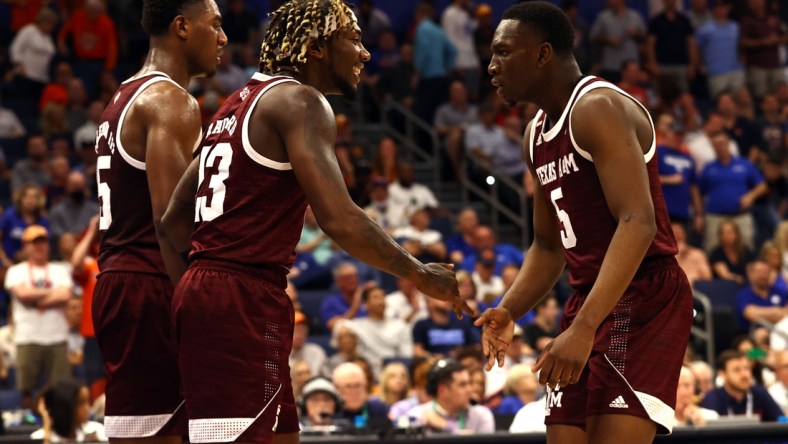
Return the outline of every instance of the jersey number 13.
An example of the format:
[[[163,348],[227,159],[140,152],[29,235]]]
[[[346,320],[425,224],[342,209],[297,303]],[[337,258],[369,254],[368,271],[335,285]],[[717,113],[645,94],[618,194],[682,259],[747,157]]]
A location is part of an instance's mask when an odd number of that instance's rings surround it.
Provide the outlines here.
[[[195,204],[195,222],[205,222],[210,221],[223,214],[226,191],[225,181],[229,176],[229,169],[232,161],[233,151],[230,143],[218,143],[213,148],[207,147],[203,149],[200,155],[198,194]],[[210,181],[206,184],[210,189],[210,197],[203,192],[203,182],[206,180]],[[212,172],[207,175],[209,168]]]

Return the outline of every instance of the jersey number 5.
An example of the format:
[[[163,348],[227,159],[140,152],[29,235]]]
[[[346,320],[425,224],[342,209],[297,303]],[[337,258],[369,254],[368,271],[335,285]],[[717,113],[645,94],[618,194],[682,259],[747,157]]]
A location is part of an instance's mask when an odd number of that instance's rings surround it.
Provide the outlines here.
[[[210,203],[208,195],[198,195],[196,202],[195,215],[195,222],[205,222],[210,221],[223,214],[226,191],[225,181],[229,176],[229,170],[233,153],[230,143],[218,143],[212,148],[204,148],[200,155],[199,180],[198,193],[203,190],[203,182],[208,179],[208,186],[211,190]],[[212,169],[212,173],[206,177],[206,169]]]
[[[100,207],[99,230],[107,230],[112,223],[111,204],[111,194],[109,185],[105,182],[100,181],[101,170],[109,170],[111,163],[111,156],[106,155],[97,157],[97,170],[98,192]]]
[[[570,249],[576,246],[577,242],[577,239],[572,227],[571,221],[567,212],[559,208],[557,201],[564,197],[560,187],[555,189],[551,193],[551,200],[560,221],[563,226],[561,233],[561,237],[562,243],[565,249]]]

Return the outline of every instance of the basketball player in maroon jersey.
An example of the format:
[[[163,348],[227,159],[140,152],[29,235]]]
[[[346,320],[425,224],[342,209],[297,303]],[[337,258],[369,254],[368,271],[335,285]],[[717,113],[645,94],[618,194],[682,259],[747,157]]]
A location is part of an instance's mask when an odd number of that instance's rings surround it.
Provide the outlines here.
[[[547,295],[567,265],[575,293],[567,302],[559,336],[546,347],[533,369],[540,372],[540,382],[548,384],[546,411],[548,443],[651,443],[656,432],[669,433],[673,427],[676,386],[692,322],[692,297],[689,283],[674,259],[677,249],[661,192],[655,155],[654,128],[646,109],[626,93],[602,79],[582,76],[573,56],[573,27],[562,11],[548,2],[534,1],[514,5],[505,12],[492,40],[493,57],[488,69],[498,92],[509,105],[530,101],[542,108],[525,130],[524,153],[536,181],[534,204],[534,239],[518,277],[498,308],[486,311],[475,323],[484,326],[482,345],[491,369],[496,359],[501,366],[513,334],[513,320],[521,317]]]
[[[170,317],[173,284],[167,274],[180,275],[185,267],[181,258],[161,231],[160,221],[178,180],[191,161],[193,152],[202,137],[200,113],[196,100],[185,90],[193,76],[213,74],[227,39],[221,27],[221,16],[214,0],[144,0],[142,24],[150,38],[150,49],[142,69],[133,77],[122,83],[103,113],[97,134],[97,178],[99,191],[101,243],[98,261],[101,272],[94,291],[93,314],[95,327],[107,374],[105,427],[111,443],[148,442],[158,444],[178,444],[187,430]]]
[[[286,276],[294,260],[294,250],[301,233],[306,206],[309,202],[323,230],[345,250],[367,263],[402,278],[411,280],[427,295],[452,302],[458,314],[471,310],[459,297],[456,280],[449,266],[437,264],[425,265],[410,256],[351,200],[334,155],[336,133],[334,116],[323,95],[355,96],[360,72],[370,55],[361,43],[361,31],[352,10],[341,0],[291,0],[272,14],[272,20],[261,50],[261,70],[240,90],[230,95],[214,116],[196,159],[179,184],[164,218],[168,234],[182,251],[190,250],[189,267],[175,290],[173,309],[180,366],[189,421],[189,439],[191,443],[224,442],[298,443],[298,421],[287,362],[292,344],[294,310],[285,292]]]

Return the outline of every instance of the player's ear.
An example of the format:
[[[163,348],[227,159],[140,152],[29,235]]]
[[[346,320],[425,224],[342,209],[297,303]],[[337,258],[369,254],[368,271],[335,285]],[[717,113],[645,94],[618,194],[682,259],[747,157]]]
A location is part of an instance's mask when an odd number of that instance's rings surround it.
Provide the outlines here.
[[[318,59],[323,59],[327,57],[328,48],[326,42],[316,39],[310,38],[307,44],[307,52],[310,57]]]
[[[186,39],[191,25],[189,21],[182,15],[177,15],[173,20],[171,24],[173,31],[176,35],[182,39]]]
[[[537,54],[537,67],[542,67],[546,65],[552,58],[553,54],[553,49],[551,44],[547,42],[543,42],[539,47]]]

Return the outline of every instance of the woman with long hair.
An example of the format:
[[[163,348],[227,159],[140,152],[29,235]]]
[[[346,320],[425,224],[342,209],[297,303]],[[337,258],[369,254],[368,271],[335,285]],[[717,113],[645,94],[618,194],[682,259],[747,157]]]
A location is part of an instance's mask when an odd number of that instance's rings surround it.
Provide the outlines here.
[[[746,283],[746,266],[752,259],[752,252],[743,243],[738,226],[732,220],[725,220],[718,226],[718,235],[719,245],[710,253],[710,260],[715,277],[719,279],[732,280],[740,284]]]
[[[410,389],[410,384],[407,366],[400,362],[391,362],[383,368],[380,377],[380,383],[381,389],[379,397],[383,403],[390,407],[395,403],[408,397]]]

